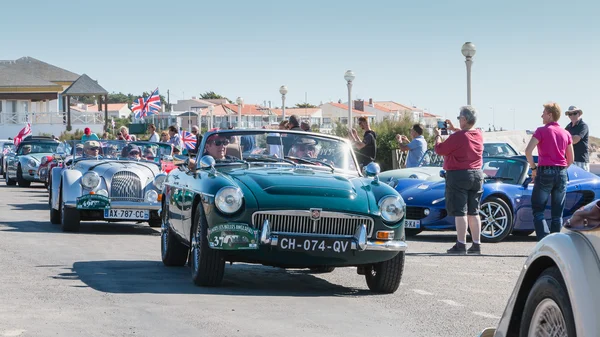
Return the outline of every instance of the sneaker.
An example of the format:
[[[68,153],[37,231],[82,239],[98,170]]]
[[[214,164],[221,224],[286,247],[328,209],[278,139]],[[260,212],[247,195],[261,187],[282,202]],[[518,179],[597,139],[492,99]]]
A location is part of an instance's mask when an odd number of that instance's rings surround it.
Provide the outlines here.
[[[451,248],[447,250],[447,253],[452,254],[467,254],[466,246],[467,245],[459,242],[455,242],[457,243]]]
[[[473,243],[472,245],[467,251],[468,254],[479,255],[481,254],[481,244]]]

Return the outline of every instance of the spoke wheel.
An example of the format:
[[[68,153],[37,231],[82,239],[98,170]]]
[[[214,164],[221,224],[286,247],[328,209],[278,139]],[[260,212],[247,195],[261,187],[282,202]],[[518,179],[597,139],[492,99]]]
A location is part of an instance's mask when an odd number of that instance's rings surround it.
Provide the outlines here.
[[[489,242],[493,243],[500,242],[508,236],[512,230],[513,224],[513,216],[509,206],[502,199],[495,197],[490,197],[483,202],[480,208],[479,213],[481,220],[481,240],[484,242]]]
[[[208,242],[208,224],[204,214],[202,203],[198,203],[195,210],[191,244],[191,260],[192,258],[191,269],[192,279],[195,284],[199,286],[220,286],[224,275],[225,261],[220,251],[210,248]]]
[[[574,337],[576,334],[575,324],[569,297],[562,277],[557,267],[552,267],[547,269],[538,277],[529,294],[526,301],[521,322],[520,333],[521,336],[545,337]]]

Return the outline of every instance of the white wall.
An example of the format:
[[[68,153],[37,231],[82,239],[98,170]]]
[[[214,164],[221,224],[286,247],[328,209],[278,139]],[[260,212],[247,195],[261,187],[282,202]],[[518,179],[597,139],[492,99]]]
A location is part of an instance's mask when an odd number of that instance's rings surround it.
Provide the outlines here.
[[[58,124],[38,124],[40,125],[32,124],[32,134],[35,136],[45,133],[53,134],[58,137],[62,132],[66,130],[66,126]],[[25,125],[13,124],[15,125],[4,125],[0,126],[0,139],[6,139],[9,137],[14,138]],[[81,125],[73,124],[71,133],[78,129],[82,132],[87,126],[100,137],[103,132],[103,125],[98,124],[94,125]]]

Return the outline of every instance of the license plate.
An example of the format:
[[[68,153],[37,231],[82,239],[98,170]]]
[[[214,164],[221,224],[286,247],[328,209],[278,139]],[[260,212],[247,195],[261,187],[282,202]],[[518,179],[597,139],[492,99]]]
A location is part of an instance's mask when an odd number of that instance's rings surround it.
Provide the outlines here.
[[[143,210],[121,209],[104,209],[104,218],[109,219],[122,219],[143,220],[149,220],[149,210]]]
[[[296,237],[278,236],[278,241],[277,245],[280,250],[289,251],[316,252],[327,252],[344,253],[351,250],[351,239],[342,239],[322,238],[318,239],[314,238],[304,238]]]
[[[410,220],[406,219],[405,222],[405,228],[420,228],[420,220]]]

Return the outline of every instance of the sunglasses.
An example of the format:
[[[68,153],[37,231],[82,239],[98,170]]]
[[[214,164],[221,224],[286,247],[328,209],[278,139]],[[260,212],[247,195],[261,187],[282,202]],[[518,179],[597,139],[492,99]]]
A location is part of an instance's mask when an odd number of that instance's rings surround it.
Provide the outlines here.
[[[579,112],[574,112],[570,113],[567,113],[568,116],[575,116],[579,114]]]
[[[213,141],[214,145],[219,146],[226,146],[230,144],[229,140],[215,140],[217,141]]]
[[[138,151],[133,151],[129,152],[130,155],[134,154],[132,155],[140,154],[140,152]]]
[[[314,146],[299,145],[295,147],[300,151],[315,151],[315,146]]]
[[[92,150],[96,151],[94,150],[98,150],[101,148],[97,147],[91,147],[88,149]]]

